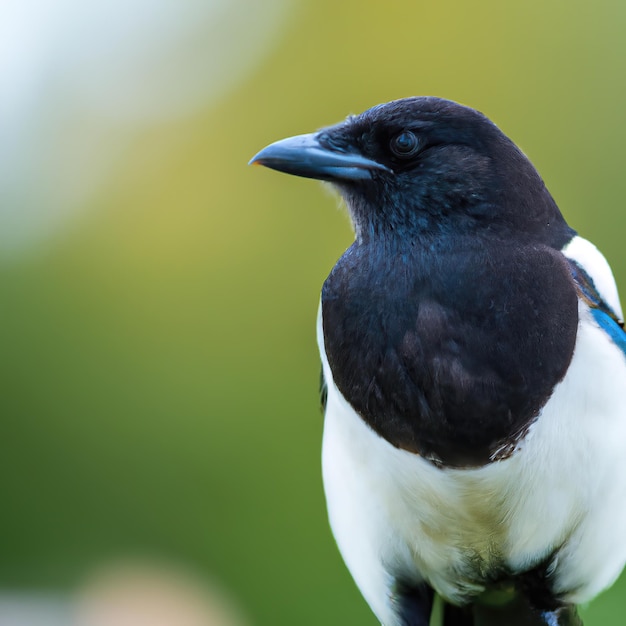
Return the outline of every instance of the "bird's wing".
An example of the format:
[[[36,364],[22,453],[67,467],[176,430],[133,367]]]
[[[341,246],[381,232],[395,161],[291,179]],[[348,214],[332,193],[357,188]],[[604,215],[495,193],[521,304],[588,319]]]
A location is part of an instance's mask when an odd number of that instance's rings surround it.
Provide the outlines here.
[[[562,251],[568,260],[580,299],[587,304],[595,321],[610,337],[613,342],[626,354],[626,334],[622,312],[614,279],[607,261],[594,245],[577,235]]]

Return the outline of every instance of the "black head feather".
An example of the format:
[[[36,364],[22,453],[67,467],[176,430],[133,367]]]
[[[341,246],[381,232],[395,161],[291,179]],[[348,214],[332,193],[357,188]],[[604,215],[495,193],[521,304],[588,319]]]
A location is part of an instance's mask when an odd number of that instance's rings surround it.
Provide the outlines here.
[[[429,232],[443,233],[460,229],[466,232],[485,229],[505,237],[523,237],[560,246],[571,237],[571,233],[537,171],[521,150],[486,117],[477,111],[450,101],[431,97],[414,97],[383,104],[318,133],[317,138],[323,147],[348,153],[357,153],[389,169],[373,171],[371,178],[352,180],[339,178],[333,181],[344,196],[359,238],[397,233],[404,237]],[[396,150],[395,142],[407,133],[416,139],[416,148],[405,155]]]

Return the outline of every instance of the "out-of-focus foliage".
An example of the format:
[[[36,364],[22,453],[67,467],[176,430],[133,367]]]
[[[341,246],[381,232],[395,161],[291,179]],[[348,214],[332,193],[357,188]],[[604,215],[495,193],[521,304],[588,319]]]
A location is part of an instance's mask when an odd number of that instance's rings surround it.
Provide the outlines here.
[[[340,561],[326,523],[319,466],[322,424],[317,397],[318,361],[314,333],[318,291],[333,262],[352,239],[348,222],[319,184],[245,166],[249,158],[268,142],[328,124],[380,102],[409,95],[433,94],[458,100],[484,111],[527,152],[539,169],[570,223],[605,252],[625,293],[623,145],[626,139],[626,6],[616,2],[399,2],[383,3],[308,1],[206,3],[184,0],[185,11],[146,21],[126,13],[151,10],[141,2],[119,3],[119,16],[89,17],[98,49],[89,56],[91,36],[71,46],[62,26],[75,17],[78,34],[86,11],[79,2],[64,1],[42,62],[16,65],[1,57],[0,68],[13,71],[11,123],[2,126],[5,150],[0,145],[0,305],[1,389],[0,484],[0,589],[68,591],[100,564],[117,558],[160,559],[220,581],[255,624],[376,624]],[[584,611],[588,626],[623,626],[625,580]],[[114,115],[101,103],[105,96],[116,106]],[[154,36],[150,46],[141,42],[148,31]]]

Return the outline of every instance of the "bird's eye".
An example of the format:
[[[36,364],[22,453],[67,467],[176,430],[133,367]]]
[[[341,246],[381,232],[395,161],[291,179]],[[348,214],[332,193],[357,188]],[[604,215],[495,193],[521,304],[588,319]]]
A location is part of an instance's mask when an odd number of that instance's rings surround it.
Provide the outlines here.
[[[390,148],[394,155],[401,158],[407,158],[416,154],[419,148],[419,140],[413,132],[409,131],[403,131],[391,139],[390,144]]]

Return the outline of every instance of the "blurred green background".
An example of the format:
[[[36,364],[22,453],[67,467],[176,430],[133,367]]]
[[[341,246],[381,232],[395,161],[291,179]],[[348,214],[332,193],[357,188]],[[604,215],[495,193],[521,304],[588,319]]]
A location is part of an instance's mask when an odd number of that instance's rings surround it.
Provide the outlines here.
[[[625,293],[623,145],[626,141],[626,4],[612,0],[555,2],[365,2],[316,0],[132,2],[91,9],[65,0],[42,16],[9,1],[0,12],[0,86],[5,98],[0,134],[0,337],[2,373],[0,459],[0,589],[70,592],[102,564],[121,559],[154,560],[182,567],[200,579],[217,580],[254,624],[376,624],[339,558],[326,521],[319,465],[322,425],[317,393],[319,365],[314,332],[319,289],[328,271],[352,238],[348,220],[318,183],[245,166],[250,157],[269,142],[335,122],[380,102],[411,95],[438,95],[466,103],[486,113],[531,156],[571,225],[604,250]],[[623,625],[625,578],[584,611],[587,626]]]

